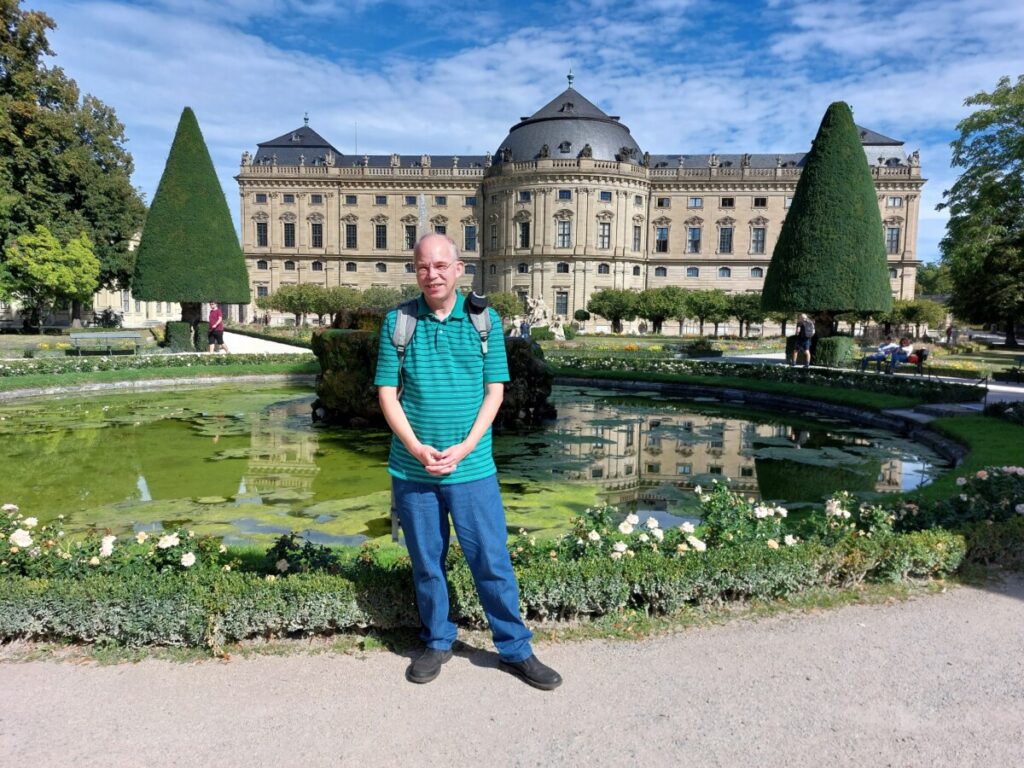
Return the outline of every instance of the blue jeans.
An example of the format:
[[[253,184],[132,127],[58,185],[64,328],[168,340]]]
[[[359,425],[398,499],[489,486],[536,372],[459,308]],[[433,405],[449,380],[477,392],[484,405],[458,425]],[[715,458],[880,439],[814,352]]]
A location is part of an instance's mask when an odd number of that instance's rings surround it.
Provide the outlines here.
[[[885,353],[880,352],[864,356],[861,361],[860,368],[862,372],[866,370],[869,362],[876,362],[876,372],[881,373],[881,363],[886,360],[887,356]]]
[[[445,562],[449,547],[450,532],[449,515],[466,558],[499,655],[504,661],[521,661],[532,655],[530,640],[532,636],[520,617],[518,588],[506,543],[507,535],[505,517],[496,475],[481,480],[447,485],[424,483],[391,478],[395,503],[411,559],[418,608],[423,628],[420,634],[427,647],[442,650],[450,649],[457,635],[457,626],[449,619],[449,598]]]
[[[909,355],[900,351],[894,351],[891,356],[885,373],[892,374],[899,363],[908,362],[909,358]]]

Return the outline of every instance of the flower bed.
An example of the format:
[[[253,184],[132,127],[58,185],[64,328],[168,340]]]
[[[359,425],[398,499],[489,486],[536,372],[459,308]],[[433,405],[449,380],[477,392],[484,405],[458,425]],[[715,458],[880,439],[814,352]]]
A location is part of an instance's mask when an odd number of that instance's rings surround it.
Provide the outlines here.
[[[72,357],[58,359],[0,360],[0,377],[12,377],[38,374],[53,375],[121,370],[142,370],[168,368],[212,368],[233,365],[253,365],[277,363],[308,363],[314,359],[312,355],[282,354],[163,354],[126,356]]]

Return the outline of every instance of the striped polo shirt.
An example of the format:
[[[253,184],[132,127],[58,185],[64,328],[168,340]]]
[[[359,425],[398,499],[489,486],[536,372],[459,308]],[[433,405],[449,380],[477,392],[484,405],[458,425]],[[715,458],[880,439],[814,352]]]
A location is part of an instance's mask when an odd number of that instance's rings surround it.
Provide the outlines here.
[[[510,381],[500,318],[494,310],[489,308],[493,328],[486,357],[482,352],[480,336],[466,312],[464,297],[459,296],[446,320],[440,320],[429,308],[421,294],[417,307],[418,319],[412,340],[408,343],[402,367],[402,406],[416,436],[423,443],[441,451],[462,441],[469,433],[482,405],[486,383]],[[473,451],[459,463],[455,471],[445,476],[429,475],[419,461],[411,455],[397,437],[392,438],[388,471],[392,476],[411,481],[446,484],[469,482],[488,477],[496,472],[492,454],[491,432],[489,428]],[[399,359],[392,338],[398,310],[387,313],[382,329],[375,381],[376,386],[399,386]]]

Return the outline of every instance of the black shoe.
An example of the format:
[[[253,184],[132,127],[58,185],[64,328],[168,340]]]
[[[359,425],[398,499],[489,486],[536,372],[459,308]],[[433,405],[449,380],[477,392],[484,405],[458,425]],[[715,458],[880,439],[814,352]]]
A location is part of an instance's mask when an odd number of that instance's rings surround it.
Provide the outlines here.
[[[531,686],[543,690],[553,690],[562,684],[562,678],[557,672],[540,662],[534,654],[526,659],[518,662],[499,661],[499,668],[520,678]]]
[[[432,681],[440,674],[441,666],[452,658],[452,651],[427,648],[407,669],[406,676],[409,681],[418,684],[424,684]]]

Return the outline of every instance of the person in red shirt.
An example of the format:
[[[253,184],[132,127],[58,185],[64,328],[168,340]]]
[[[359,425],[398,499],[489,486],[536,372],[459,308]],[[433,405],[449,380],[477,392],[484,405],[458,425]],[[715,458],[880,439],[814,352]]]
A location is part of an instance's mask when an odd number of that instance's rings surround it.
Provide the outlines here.
[[[209,347],[208,351],[212,353],[217,346],[221,352],[226,353],[229,351],[224,342],[224,320],[223,313],[219,305],[215,303],[211,307],[208,318],[209,327],[208,340]]]

